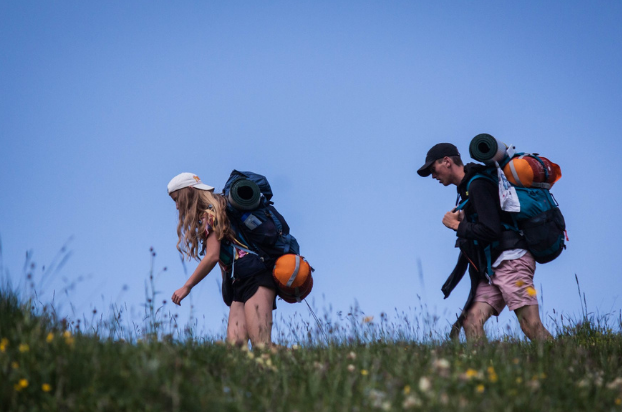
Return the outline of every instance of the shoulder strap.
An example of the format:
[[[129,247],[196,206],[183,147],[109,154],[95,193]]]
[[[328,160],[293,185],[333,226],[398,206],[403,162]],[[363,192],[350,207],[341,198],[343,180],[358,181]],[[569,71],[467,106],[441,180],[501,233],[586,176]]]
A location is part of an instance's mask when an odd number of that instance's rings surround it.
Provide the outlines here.
[[[468,197],[468,195],[471,184],[474,180],[482,178],[490,181],[496,184],[496,180],[491,176],[487,174],[481,173],[477,173],[467,182],[466,191]],[[469,199],[468,198],[460,202],[461,198],[460,196],[459,196],[456,203],[456,207],[455,209],[456,211],[461,210],[465,207]]]

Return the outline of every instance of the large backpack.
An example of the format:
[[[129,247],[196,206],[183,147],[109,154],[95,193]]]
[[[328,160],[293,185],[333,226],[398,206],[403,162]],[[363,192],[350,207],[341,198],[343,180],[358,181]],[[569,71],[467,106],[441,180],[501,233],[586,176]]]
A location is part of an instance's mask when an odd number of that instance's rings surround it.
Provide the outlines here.
[[[270,185],[264,176],[251,172],[242,172],[233,170],[222,192],[228,198],[227,212],[231,225],[238,239],[251,249],[246,251],[259,256],[263,266],[271,272],[277,288],[277,294],[285,301],[289,303],[301,302],[313,289],[313,279],[311,274],[314,270],[303,257],[299,255],[300,251],[299,245],[294,236],[289,233],[289,226],[281,214],[275,209],[271,200],[273,195]],[[231,256],[232,264],[235,258]],[[234,246],[240,250],[239,245]],[[256,262],[260,259],[252,259]]]
[[[223,194],[230,199],[230,190],[242,179],[250,180],[256,184],[261,193],[258,201],[248,210],[239,210],[228,201],[227,214],[230,220],[232,227],[242,242],[247,245],[262,258],[267,267],[271,270],[279,257],[288,253],[299,254],[299,245],[294,236],[289,233],[289,226],[281,214],[276,210],[271,199],[273,195],[270,185],[264,176],[251,172],[242,172],[233,170],[223,189]]]
[[[537,187],[522,187],[509,182],[514,188],[518,197],[520,208],[520,212],[507,212],[512,218],[514,224],[511,226],[504,224],[505,229],[513,230],[523,236],[528,246],[528,249],[538,263],[547,263],[557,258],[566,247],[565,243],[567,239],[565,221],[557,202],[549,191],[550,186],[544,185]],[[467,193],[472,182],[477,179],[484,178],[498,185],[499,179],[496,166],[490,166],[482,172],[475,174],[467,183]],[[502,169],[513,159],[526,154],[518,153],[506,159],[499,165]],[[462,210],[468,201],[468,198],[458,205],[457,210]],[[534,154],[529,154],[530,157],[539,158]],[[488,260],[490,253],[486,253]]]

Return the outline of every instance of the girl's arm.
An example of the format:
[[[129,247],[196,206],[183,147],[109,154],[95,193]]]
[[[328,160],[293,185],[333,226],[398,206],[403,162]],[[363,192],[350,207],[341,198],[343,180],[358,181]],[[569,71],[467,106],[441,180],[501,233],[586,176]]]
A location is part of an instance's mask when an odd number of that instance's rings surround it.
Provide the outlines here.
[[[174,292],[172,298],[173,303],[180,305],[180,303],[190,292],[193,287],[206,277],[209,272],[213,269],[218,262],[220,251],[220,242],[215,234],[211,233],[206,240],[206,252],[204,256],[193,273],[188,279],[182,288],[179,289]]]

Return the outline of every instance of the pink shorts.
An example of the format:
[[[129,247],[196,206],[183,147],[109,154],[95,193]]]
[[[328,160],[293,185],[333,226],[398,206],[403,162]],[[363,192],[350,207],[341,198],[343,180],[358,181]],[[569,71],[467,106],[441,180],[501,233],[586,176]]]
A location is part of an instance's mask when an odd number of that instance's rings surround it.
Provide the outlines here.
[[[475,295],[474,301],[487,303],[492,306],[498,316],[505,307],[507,305],[511,311],[529,305],[537,305],[538,303],[533,283],[533,279],[535,271],[536,263],[532,255],[528,251],[524,256],[518,259],[502,261],[500,265],[494,269],[495,274],[492,278],[492,285],[485,281],[481,281],[478,286]]]

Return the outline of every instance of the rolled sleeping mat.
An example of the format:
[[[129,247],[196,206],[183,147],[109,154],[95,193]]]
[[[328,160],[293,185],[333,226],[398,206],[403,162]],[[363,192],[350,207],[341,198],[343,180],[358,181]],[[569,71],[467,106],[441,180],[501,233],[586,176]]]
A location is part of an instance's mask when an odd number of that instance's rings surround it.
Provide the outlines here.
[[[242,178],[235,181],[231,186],[228,197],[228,201],[235,209],[247,211],[256,209],[260,205],[261,193],[259,186],[251,180]]]
[[[500,162],[505,158],[507,147],[504,143],[498,140],[489,134],[483,133],[484,134],[479,134],[472,139],[469,146],[469,152],[471,157],[476,160],[488,164],[496,162],[494,161]]]

